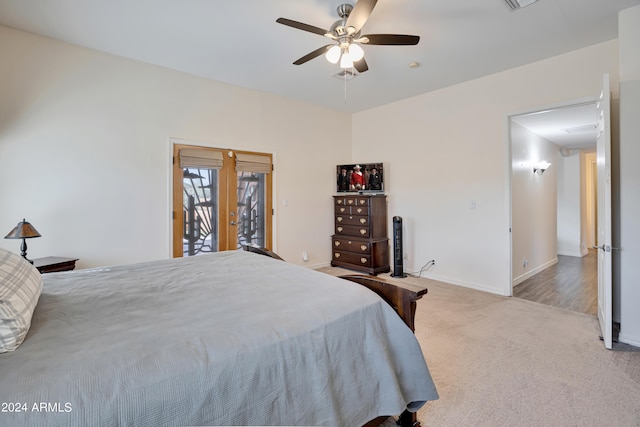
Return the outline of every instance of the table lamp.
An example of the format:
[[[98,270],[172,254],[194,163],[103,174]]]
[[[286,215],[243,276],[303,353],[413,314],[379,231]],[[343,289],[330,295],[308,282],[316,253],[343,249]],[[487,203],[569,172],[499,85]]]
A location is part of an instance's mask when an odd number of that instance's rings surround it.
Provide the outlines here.
[[[26,238],[33,238],[41,236],[37,230],[28,222],[24,218],[23,221],[18,223],[16,227],[9,232],[5,237],[7,239],[22,239],[21,248],[21,256],[33,265],[33,261],[27,258],[27,249]]]

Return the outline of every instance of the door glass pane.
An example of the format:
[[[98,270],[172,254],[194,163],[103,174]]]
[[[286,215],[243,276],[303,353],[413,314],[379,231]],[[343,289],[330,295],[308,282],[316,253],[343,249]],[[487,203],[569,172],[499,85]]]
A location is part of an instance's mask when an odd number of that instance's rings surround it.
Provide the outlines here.
[[[184,190],[183,199],[183,256],[191,256],[218,251],[218,228],[217,209],[219,196],[218,191],[218,169],[208,169],[186,168],[183,171],[183,186]]]
[[[265,247],[265,243],[266,191],[265,180],[266,174],[262,173],[246,172],[237,172],[238,184],[237,210],[238,216],[238,222],[237,226],[238,234],[238,249],[243,244],[251,244]]]

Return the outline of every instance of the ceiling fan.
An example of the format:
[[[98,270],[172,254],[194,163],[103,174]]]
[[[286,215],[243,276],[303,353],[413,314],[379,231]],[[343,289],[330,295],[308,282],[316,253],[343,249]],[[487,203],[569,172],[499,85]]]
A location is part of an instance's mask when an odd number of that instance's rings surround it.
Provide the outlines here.
[[[340,67],[345,69],[354,67],[360,73],[367,71],[368,67],[363,50],[358,44],[379,45],[417,45],[421,37],[413,35],[389,34],[371,34],[361,35],[361,30],[375,7],[377,0],[358,0],[355,6],[347,3],[339,5],[336,11],[341,18],[333,23],[328,30],[285,18],[278,18],[275,22],[305,31],[324,36],[334,41],[334,43],[323,46],[313,51],[293,62],[294,65],[300,65],[323,54],[330,63],[340,63]]]

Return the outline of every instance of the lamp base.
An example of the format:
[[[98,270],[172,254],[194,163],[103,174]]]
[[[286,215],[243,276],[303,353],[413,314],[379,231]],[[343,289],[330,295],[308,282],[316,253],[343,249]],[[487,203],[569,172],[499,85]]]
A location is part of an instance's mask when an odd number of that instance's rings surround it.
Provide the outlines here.
[[[27,256],[27,248],[26,239],[24,238],[23,237],[22,242],[20,247],[21,251],[21,256],[27,261],[32,264],[33,264],[33,261],[28,259]]]

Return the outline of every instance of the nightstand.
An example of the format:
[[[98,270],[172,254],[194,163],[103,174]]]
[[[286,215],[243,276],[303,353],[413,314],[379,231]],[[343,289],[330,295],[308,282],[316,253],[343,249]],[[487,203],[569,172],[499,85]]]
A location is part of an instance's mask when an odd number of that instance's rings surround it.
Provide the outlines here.
[[[33,260],[33,265],[38,269],[40,273],[45,273],[65,271],[75,270],[75,262],[79,259],[75,258],[53,257],[45,257],[43,258],[38,258]]]

